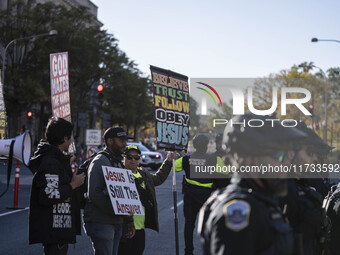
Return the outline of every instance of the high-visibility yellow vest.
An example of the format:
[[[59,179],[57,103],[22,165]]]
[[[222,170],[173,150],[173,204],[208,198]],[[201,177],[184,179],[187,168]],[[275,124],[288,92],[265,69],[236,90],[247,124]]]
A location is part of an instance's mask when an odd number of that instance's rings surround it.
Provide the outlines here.
[[[186,182],[192,185],[209,188],[212,188],[213,184],[214,183],[210,182],[203,183],[196,180],[188,179],[190,178],[185,178]],[[183,167],[183,156],[175,161],[175,166],[176,172],[184,170]],[[224,164],[222,160],[219,156],[217,156],[216,161],[216,166],[220,166],[221,168],[225,165]]]

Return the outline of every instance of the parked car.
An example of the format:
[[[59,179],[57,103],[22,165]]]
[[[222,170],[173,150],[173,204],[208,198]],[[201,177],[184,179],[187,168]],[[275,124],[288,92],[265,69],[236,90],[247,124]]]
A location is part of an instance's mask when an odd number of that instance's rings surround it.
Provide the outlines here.
[[[149,167],[153,169],[153,170],[157,170],[160,167],[164,160],[162,154],[159,152],[150,151],[148,148],[141,143],[135,142],[127,142],[127,145],[134,145],[138,147],[141,152],[141,160],[142,158],[140,165],[144,167]]]

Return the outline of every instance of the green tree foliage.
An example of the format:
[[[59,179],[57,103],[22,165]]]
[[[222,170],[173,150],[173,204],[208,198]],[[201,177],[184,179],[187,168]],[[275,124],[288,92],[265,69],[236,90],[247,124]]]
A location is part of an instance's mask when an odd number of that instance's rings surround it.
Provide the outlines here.
[[[110,113],[115,121],[120,125],[124,125],[129,133],[133,133],[136,137],[138,127],[142,125],[146,125],[148,121],[153,121],[154,112],[152,103],[151,84],[149,79],[143,77],[137,72],[132,72],[127,69],[123,69],[118,72],[114,71],[118,69],[108,68],[113,72],[108,72],[108,77],[104,75],[106,90],[104,94],[104,98],[106,102],[103,106],[104,112]]]
[[[118,40],[112,35],[101,29],[95,19],[84,7],[76,8],[67,8],[62,5],[56,5],[52,2],[38,4],[34,1],[16,1],[9,6],[7,10],[0,12],[0,42],[4,48],[11,40],[37,34],[42,34],[54,29],[58,31],[58,35],[54,37],[43,37],[33,40],[19,40],[13,45],[8,48],[6,57],[8,61],[6,67],[4,94],[9,118],[14,118],[33,105],[38,106],[40,110],[36,115],[40,123],[51,115],[50,76],[49,54],[68,51],[69,61],[69,72],[71,107],[72,119],[76,120],[77,113],[91,110],[94,106],[89,104],[91,92],[100,81],[105,86],[103,107],[99,110],[104,110],[112,114],[112,124],[118,124],[136,128],[151,119],[150,109],[152,106],[148,79],[142,77],[136,66],[118,46]],[[42,130],[42,124],[39,129],[40,135]]]
[[[317,133],[323,138],[325,124],[323,125],[325,118],[325,109],[327,106],[327,128],[328,132],[327,139],[330,140],[331,132],[331,119],[333,119],[335,124],[340,117],[339,106],[340,108],[340,99],[339,95],[340,81],[339,68],[330,68],[327,72],[328,75],[319,68],[315,66],[313,62],[304,62],[297,66],[295,65],[288,70],[283,70],[278,74],[272,74],[267,78],[260,79],[256,80],[253,90],[254,99],[253,99],[256,109],[268,109],[272,106],[273,88],[278,88],[278,105],[281,106],[281,88],[286,87],[292,87],[305,88],[309,90],[311,94],[311,100],[303,105],[308,109],[309,104],[313,104],[314,108],[313,118],[303,115],[295,105],[287,105],[287,113],[285,116],[281,116],[281,108],[278,107],[275,114],[278,118],[285,119],[291,119],[302,120],[308,125],[313,127],[316,116],[317,117],[321,118],[321,128]],[[299,95],[295,93],[288,93],[287,98],[300,98],[305,96],[303,95]]]
[[[295,67],[295,65],[288,70],[283,70],[278,74],[271,74],[268,78],[264,78],[256,80],[253,90],[253,100],[255,108],[260,110],[269,109],[272,105],[274,96],[278,97],[278,106],[281,106],[281,89],[284,87],[291,87],[304,88],[310,91],[311,95],[311,100],[307,103],[303,104],[307,110],[310,103],[314,105],[314,115],[321,115],[321,112],[324,107],[325,99],[325,86],[328,86],[328,94],[332,89],[332,84],[322,76],[323,74],[319,72],[315,74],[310,73],[315,67],[313,63],[305,62]],[[309,121],[310,117],[303,115],[295,105],[287,105],[287,112],[285,116],[281,116],[281,107],[277,107],[276,114],[277,117],[282,118],[280,117]],[[305,95],[294,93],[288,93],[287,98],[301,98]],[[272,95],[275,88],[277,91],[277,95]]]
[[[328,75],[329,79],[333,84],[333,90],[331,94],[332,98],[335,99],[339,99],[340,97],[340,68],[338,67],[336,68],[331,68],[327,70]]]
[[[334,126],[335,132],[333,133],[339,133],[340,131],[340,102],[340,68],[338,67],[336,68],[331,68],[327,70],[328,76],[330,81],[333,85],[333,89],[330,95],[329,101],[328,110],[330,113],[331,119],[333,119],[335,128]],[[332,126],[332,122],[331,124],[330,128]],[[334,143],[333,146],[335,145]]]

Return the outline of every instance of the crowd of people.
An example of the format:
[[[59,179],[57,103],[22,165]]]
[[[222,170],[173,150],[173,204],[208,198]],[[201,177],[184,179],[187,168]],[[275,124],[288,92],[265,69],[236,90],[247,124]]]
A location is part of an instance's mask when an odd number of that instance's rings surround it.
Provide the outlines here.
[[[73,127],[72,123],[60,118],[52,117],[49,121],[45,133],[45,139],[41,140],[28,166],[34,174],[31,195],[29,217],[29,244],[42,243],[44,250],[44,254],[67,254],[69,244],[76,243],[76,237],[81,231],[81,195],[86,195],[86,201],[83,214],[84,230],[91,240],[94,253],[100,255],[110,255],[119,254],[124,255],[143,254],[145,243],[145,234],[144,227],[159,231],[157,204],[155,186],[161,185],[167,178],[171,170],[172,162],[176,157],[176,152],[168,152],[167,157],[157,172],[153,174],[139,165],[141,160],[141,151],[134,145],[126,146],[127,135],[124,129],[120,127],[113,127],[106,130],[104,136],[105,148],[97,153],[91,160],[86,173],[72,172],[71,166],[77,157],[66,154],[70,145]],[[128,169],[132,171],[144,212],[144,216],[132,215],[123,216],[115,214],[110,199],[101,166],[110,166]],[[86,194],[82,194],[77,188],[82,188],[83,185],[87,185]]]
[[[285,127],[279,122],[266,122],[266,117],[252,114],[233,117],[233,123],[247,123],[252,119],[263,120],[263,125],[257,127],[227,124],[223,134],[216,135],[216,153],[206,153],[210,138],[208,134],[197,134],[193,139],[194,152],[177,159],[175,165],[176,171],[184,170],[183,187],[183,207],[185,220],[184,235],[186,255],[194,254],[193,237],[198,213],[198,232],[200,236],[204,254],[281,254],[312,255],[325,254],[331,255],[340,254],[340,186],[332,185],[327,172],[328,161],[327,155],[333,148],[326,143],[311,129],[301,122],[294,126]],[[60,118],[52,117],[48,123],[45,134],[45,139],[41,140],[28,166],[34,174],[31,195],[29,217],[29,244],[42,243],[45,254],[67,254],[68,244],[76,243],[76,235],[80,234],[81,226],[81,209],[78,189],[86,184],[86,200],[83,216],[85,233],[90,237],[95,254],[119,255],[143,254],[145,246],[145,228],[159,230],[157,203],[155,187],[162,184],[168,177],[176,156],[176,152],[169,152],[161,167],[153,174],[139,165],[141,160],[141,152],[136,145],[126,146],[127,134],[122,127],[112,127],[106,130],[103,137],[105,144],[105,148],[91,159],[86,173],[72,171],[71,164],[76,160],[75,156],[66,153],[70,144],[73,127],[72,123]],[[101,166],[110,166],[131,170],[143,209],[145,215],[116,215],[112,207]],[[231,170],[227,166],[233,165],[237,171],[222,173],[216,178],[200,178],[192,173],[197,165],[201,166],[212,166]],[[270,173],[261,171],[239,171],[243,168],[261,169],[264,165],[272,169],[294,169],[295,171],[274,171]],[[300,166],[324,166],[325,171],[311,171]]]

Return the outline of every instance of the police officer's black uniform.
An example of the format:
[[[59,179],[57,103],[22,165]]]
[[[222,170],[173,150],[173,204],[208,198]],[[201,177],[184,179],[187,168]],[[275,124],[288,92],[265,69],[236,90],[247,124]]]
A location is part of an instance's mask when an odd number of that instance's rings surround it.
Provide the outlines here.
[[[185,244],[185,254],[189,255],[193,254],[194,247],[193,246],[193,234],[196,220],[199,210],[210,195],[213,190],[213,183],[211,178],[193,178],[190,174],[190,168],[194,168],[196,166],[203,167],[212,166],[216,166],[217,162],[217,156],[214,154],[208,154],[206,153],[209,140],[207,135],[202,134],[198,134],[193,139],[194,146],[197,150],[191,155],[187,155],[177,160],[175,166],[177,171],[185,170],[185,176],[183,180],[183,208],[185,220],[184,232]]]
[[[296,240],[295,242],[296,248],[295,247],[296,254],[306,254],[310,255],[317,254],[322,248],[320,243],[322,231],[323,221],[325,216],[323,212],[322,205],[323,198],[322,195],[308,185],[308,181],[303,179],[299,180],[291,179],[288,182],[288,196],[282,201],[285,201],[285,213],[294,231]]]
[[[244,255],[253,254],[272,254],[278,255],[291,254],[293,247],[293,239],[292,230],[287,222],[283,217],[279,207],[277,197],[273,195],[265,190],[261,189],[250,179],[245,179],[233,178],[231,185],[224,189],[216,192],[209,199],[200,213],[199,224],[199,229],[203,244],[204,250],[204,254],[240,254]]]
[[[185,254],[193,254],[194,247],[193,246],[193,234],[195,226],[196,219],[199,211],[202,206],[209,197],[213,189],[212,179],[197,179],[190,177],[190,161],[192,162],[198,159],[204,161],[204,165],[216,165],[216,156],[206,154],[202,155],[198,155],[194,153],[190,156],[183,156],[183,168],[185,172],[185,177],[183,181],[183,208],[185,220],[184,236],[185,238]]]
[[[307,255],[322,254],[327,233],[328,222],[322,204],[324,195],[327,191],[327,187],[322,178],[314,179],[301,178],[299,179],[289,179],[288,184],[288,195],[280,201],[281,207],[284,208],[284,213],[287,217],[293,229],[295,237],[295,254],[303,254]],[[297,126],[298,129],[304,132],[309,136],[300,144],[299,143],[295,144],[298,148],[302,145],[316,146],[320,143],[324,143],[321,138],[305,125],[304,123],[300,122]],[[297,155],[299,150],[296,150],[295,156]],[[293,158],[293,165],[295,162]]]
[[[330,231],[327,242],[327,255],[338,255],[340,251],[340,184],[332,186],[331,191],[327,197],[325,199],[324,203],[327,214],[331,222]]]

